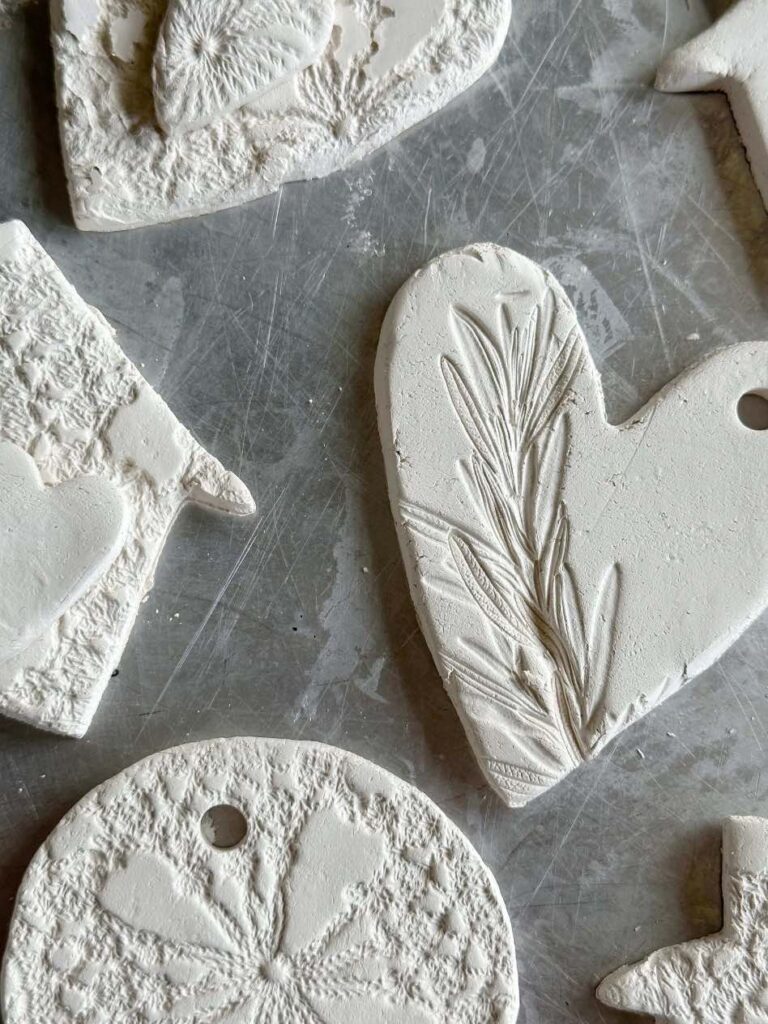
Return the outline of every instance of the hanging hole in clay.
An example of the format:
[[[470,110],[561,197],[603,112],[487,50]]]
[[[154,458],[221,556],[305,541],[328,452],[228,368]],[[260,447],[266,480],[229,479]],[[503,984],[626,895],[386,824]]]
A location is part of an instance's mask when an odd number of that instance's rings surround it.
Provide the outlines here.
[[[759,392],[755,391],[742,395],[737,406],[737,412],[740,422],[749,429],[755,431],[763,431],[768,430],[768,392]]]
[[[235,806],[222,804],[208,809],[201,818],[200,826],[203,837],[213,847],[220,850],[230,850],[240,845],[244,840],[248,830],[247,822],[243,814]]]

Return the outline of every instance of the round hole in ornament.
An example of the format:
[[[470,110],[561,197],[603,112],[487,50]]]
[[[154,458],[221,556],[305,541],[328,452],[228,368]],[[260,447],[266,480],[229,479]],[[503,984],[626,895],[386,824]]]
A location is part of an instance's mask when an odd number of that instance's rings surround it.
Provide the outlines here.
[[[752,431],[763,431],[768,430],[768,391],[752,391],[741,396],[737,406],[737,414],[742,424]]]
[[[231,805],[221,804],[210,808],[202,815],[200,826],[203,837],[208,844],[219,850],[233,850],[243,842],[248,832],[248,825],[245,817],[239,809]]]

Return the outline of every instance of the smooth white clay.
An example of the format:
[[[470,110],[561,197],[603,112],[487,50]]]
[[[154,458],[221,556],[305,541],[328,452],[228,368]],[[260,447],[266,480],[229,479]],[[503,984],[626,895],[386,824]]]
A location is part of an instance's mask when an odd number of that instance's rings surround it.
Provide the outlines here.
[[[143,597],[152,586],[154,569],[175,516],[187,500],[242,516],[255,510],[247,488],[198,445],[119,349],[111,326],[84,302],[21,223],[0,224],[0,590],[0,712],[48,730],[74,736],[84,735],[124,648]]]
[[[75,220],[82,230],[117,230],[202,214],[237,205],[277,191],[286,182],[325,176],[354,163],[444,106],[477,81],[496,59],[508,30],[512,0],[391,0],[387,3],[335,0],[51,0],[53,40],[63,152]]]
[[[491,244],[443,256],[415,275],[400,291],[384,322],[376,368],[376,397],[392,507],[416,609],[433,656],[487,778],[507,804],[518,807],[543,792],[718,658],[768,604],[768,533],[766,526],[768,432],[749,428],[739,417],[742,395],[765,410],[768,393],[768,343],[747,343],[720,352],[676,380],[621,427],[606,422],[601,385],[571,304],[554,277],[526,258]]]
[[[4,1024],[133,1024],[137,1022],[208,1024],[514,1024],[519,1004],[513,935],[499,888],[465,837],[425,795],[361,758],[318,744],[237,738],[179,747],[143,761],[91,793],[60,824],[34,858],[22,884],[12,918],[2,977],[2,1009]]]
[[[684,92],[718,90],[726,92],[752,167],[755,179],[768,210],[768,0],[738,0],[710,29],[669,55],[660,67],[656,81],[656,88],[665,92]]]
[[[34,462],[23,450],[8,442],[0,442],[0,625],[0,665],[21,652],[39,637],[85,593],[110,565],[124,543],[128,525],[127,507],[121,493],[110,481],[94,477],[80,477],[53,487],[45,487]]]
[[[597,997],[608,1006],[653,1016],[659,1024],[760,1024],[768,1015],[768,963],[765,954],[768,927],[768,820],[751,817],[736,817],[726,820],[723,831],[723,891],[724,927],[719,934],[660,950],[636,965],[622,968],[605,979],[597,990]]]

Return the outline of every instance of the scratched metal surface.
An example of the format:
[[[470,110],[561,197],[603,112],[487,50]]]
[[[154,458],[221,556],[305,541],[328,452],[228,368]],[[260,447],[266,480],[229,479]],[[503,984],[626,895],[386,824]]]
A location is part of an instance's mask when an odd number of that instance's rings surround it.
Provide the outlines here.
[[[116,677],[87,740],[73,743],[5,722],[0,725],[0,928],[5,931],[16,888],[32,853],[64,812],[91,787],[150,752],[190,739],[237,734],[315,738],[357,751],[425,789],[466,832],[496,872],[517,932],[524,1024],[620,1021],[593,1000],[594,984],[608,971],[659,946],[706,933],[719,927],[719,821],[730,813],[768,813],[768,771],[762,776],[768,737],[768,619],[758,623],[717,666],[613,744],[606,753],[521,813],[508,812],[485,786],[416,625],[390,519],[374,414],[372,372],[378,329],[389,300],[404,278],[436,253],[477,240],[494,240],[519,249],[554,269],[576,301],[605,382],[610,416],[618,422],[696,358],[717,346],[768,335],[768,223],[723,96],[664,97],[649,88],[660,54],[704,26],[718,9],[704,0],[516,0],[512,31],[497,69],[449,109],[350,171],[218,216],[115,236],[78,234],[70,222],[57,141],[45,12],[32,6],[0,35],[0,217],[22,216],[82,293],[115,323],[123,346],[197,437],[257,490],[261,511],[253,520],[234,522],[190,511],[179,520]]]

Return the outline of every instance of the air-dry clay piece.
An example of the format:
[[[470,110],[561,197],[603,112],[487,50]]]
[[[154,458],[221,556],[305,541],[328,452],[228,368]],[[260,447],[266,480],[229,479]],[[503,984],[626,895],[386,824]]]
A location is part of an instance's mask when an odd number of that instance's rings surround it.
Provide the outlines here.
[[[511,927],[496,882],[463,835],[424,794],[360,758],[318,744],[242,739],[189,745],[148,758],[87,796],[62,822],[34,858],[21,887],[11,925],[3,972],[2,1008],[4,1024],[94,1024],[143,1022],[197,1024],[514,1024],[518,1006],[516,963]]]
[[[768,59],[768,0],[740,0],[711,28],[667,57],[657,73],[656,88],[665,92],[709,91],[714,90],[726,92],[749,158],[756,181],[768,209]]]
[[[52,731],[80,737],[86,731],[111,674],[119,660],[142,599],[152,585],[154,569],[172,523],[186,500],[242,515],[254,511],[253,500],[243,484],[200,447],[122,353],[106,320],[80,298],[22,223],[0,224],[0,641],[0,712]]]
[[[416,608],[433,654],[487,778],[507,803],[519,807],[541,793],[716,659],[768,603],[768,532],[765,528],[767,434],[741,424],[737,409],[742,394],[768,389],[768,344],[756,342],[724,350],[674,382],[626,424],[617,428],[606,423],[600,382],[568,297],[549,273],[518,254],[488,244],[438,258],[400,291],[386,318],[376,366],[377,405],[392,505]]]
[[[52,20],[62,143],[75,220],[82,229],[115,230],[192,216],[233,206],[272,193],[286,182],[323,176],[350,165],[436,111],[474,83],[494,62],[508,29],[512,0],[389,0],[385,3],[354,0],[165,0],[52,0]]]
[[[155,51],[153,72],[155,108],[160,125],[170,133],[203,127],[254,101],[265,91],[305,68],[321,57],[331,37],[334,13],[333,0],[170,0]]]
[[[723,831],[723,881],[724,927],[719,934],[658,951],[639,964],[618,970],[603,981],[597,992],[598,998],[610,1007],[651,1015],[661,1024],[760,1024],[768,1018],[768,959],[765,954],[768,935],[768,820],[744,817],[727,819]]]
[[[108,480],[97,477],[75,478],[56,487],[45,487],[34,461],[24,450],[6,442],[0,442],[0,581],[0,665],[21,652],[46,631],[87,591],[110,566],[125,543],[128,525],[127,506],[118,488]]]

